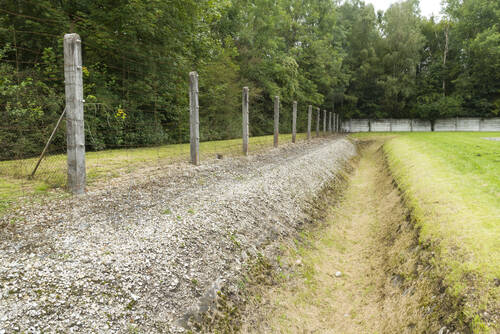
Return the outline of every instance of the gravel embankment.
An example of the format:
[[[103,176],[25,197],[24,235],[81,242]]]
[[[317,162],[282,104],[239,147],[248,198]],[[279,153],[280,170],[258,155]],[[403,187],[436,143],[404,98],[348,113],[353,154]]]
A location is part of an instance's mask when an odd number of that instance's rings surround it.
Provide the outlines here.
[[[92,190],[83,197],[51,201],[41,205],[28,207],[0,220],[0,259],[0,333],[25,332],[29,333],[50,332],[79,333],[182,332],[181,319],[198,307],[203,296],[222,285],[235,283],[247,259],[271,242],[291,234],[306,219],[307,203],[339,170],[344,162],[356,154],[355,146],[344,138],[315,140],[285,147],[261,155],[206,163],[198,167],[181,164],[148,171],[147,175],[139,175],[113,182],[100,190]]]

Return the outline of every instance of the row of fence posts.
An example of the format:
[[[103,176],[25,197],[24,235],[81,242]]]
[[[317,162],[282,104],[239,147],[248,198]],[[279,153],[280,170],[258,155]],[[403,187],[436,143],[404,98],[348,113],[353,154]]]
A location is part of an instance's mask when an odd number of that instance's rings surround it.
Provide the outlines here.
[[[190,89],[189,93],[190,101],[190,143],[191,163],[195,165],[199,165],[200,161],[199,143],[200,139],[199,134],[199,105],[198,76],[197,72],[190,72]],[[249,88],[244,86],[242,94],[242,126],[243,154],[247,157],[249,149]],[[340,122],[340,115],[336,113],[323,110],[323,132],[327,134],[327,131],[331,133],[341,131]],[[274,148],[278,148],[279,138],[280,97],[275,95],[274,102],[274,133],[273,144]],[[292,143],[296,143],[297,127],[297,101],[294,101],[292,112]],[[307,139],[311,140],[312,107],[310,104],[308,108]],[[320,125],[321,113],[320,108],[317,108],[316,136],[320,137]]]
[[[67,126],[67,178],[68,190],[76,195],[85,193],[86,180],[85,153],[84,108],[82,64],[81,41],[79,34],[65,34],[64,39],[64,62],[66,114]],[[190,114],[190,148],[191,164],[200,165],[199,101],[198,72],[191,72],[189,90]],[[242,97],[243,154],[247,157],[249,150],[249,88],[244,86]],[[274,147],[278,147],[279,133],[280,99],[277,95],[274,100]],[[329,112],[328,132],[340,132],[340,118],[338,114]],[[292,142],[296,143],[297,113],[297,102],[293,101],[292,128]],[[309,105],[308,110],[307,133],[307,139],[311,140],[312,110],[313,106]],[[317,108],[316,136],[320,137],[320,108]],[[327,111],[324,109],[323,126],[323,132],[327,132]]]

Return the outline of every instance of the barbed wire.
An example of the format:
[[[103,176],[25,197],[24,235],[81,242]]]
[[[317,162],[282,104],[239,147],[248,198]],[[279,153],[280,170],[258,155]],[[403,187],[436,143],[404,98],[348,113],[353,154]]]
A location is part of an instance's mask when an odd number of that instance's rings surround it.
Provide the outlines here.
[[[60,24],[60,22],[59,20],[55,20],[43,18],[39,18],[37,17],[31,16],[24,14],[14,12],[4,9],[0,8],[0,12],[3,12],[12,15],[20,17],[29,18],[29,19],[47,23],[48,22],[52,22],[55,24]]]
[[[92,40],[91,32],[97,28],[85,26],[87,19],[74,15],[79,21],[73,23],[81,30],[84,64],[85,68],[110,68],[109,77],[113,79],[109,101],[103,96],[87,97],[95,94],[91,89],[85,91],[85,98],[91,102],[84,103],[84,118],[87,155],[87,171],[92,179],[107,179],[111,175],[126,173],[137,166],[153,166],[163,168],[173,162],[188,161],[189,157],[188,106],[174,106],[179,112],[169,115],[170,103],[162,100],[161,73],[162,66],[168,66],[175,75],[180,75],[182,69],[175,68],[173,58],[157,51],[146,51],[147,44],[132,40],[126,49],[111,45],[102,45]],[[12,24],[9,28],[0,27],[5,39],[12,38],[12,52],[0,62],[8,64],[16,64],[15,73],[17,80],[30,76],[33,81],[43,82],[58,87],[51,97],[35,99],[36,103],[29,101],[30,96],[12,96],[10,102],[5,102],[6,97],[0,97],[0,109],[5,112],[17,109],[30,116],[30,121],[25,124],[11,116],[12,124],[0,124],[0,138],[12,138],[3,148],[10,152],[8,157],[0,155],[0,176],[26,179],[31,174],[38,160],[42,148],[55,126],[64,103],[64,72],[61,66],[57,72],[59,77],[48,77],[38,72],[40,67],[47,64],[47,60],[39,59],[46,48],[34,49],[29,43],[23,43],[27,35],[45,36],[40,44],[55,48],[55,64],[50,65],[62,65],[63,55],[61,40],[65,34],[21,29]],[[229,129],[228,119],[213,119],[213,115],[200,114],[202,159],[214,159],[218,156],[242,157],[241,128],[233,125],[242,121],[238,118]],[[52,187],[63,187],[66,182],[67,165],[66,158],[66,131],[64,122],[54,132],[54,139],[50,144],[35,176],[35,181],[44,181]],[[139,101],[130,97],[130,91],[139,78],[148,79],[146,83],[149,101]],[[60,21],[42,18],[1,9],[2,13],[47,24],[49,29],[61,29]],[[258,153],[274,145],[268,137],[254,137],[251,122],[250,152]],[[272,108],[270,103],[269,112],[262,114],[258,120],[261,132],[271,134],[273,130]],[[192,64],[196,63],[192,55],[185,55],[183,59]],[[107,26],[98,27],[108,34],[113,35]],[[215,61],[202,61],[203,66],[211,66]],[[289,126],[282,126],[282,133],[290,133]],[[111,164],[108,160],[118,155],[119,159]],[[91,71],[88,82],[94,83]],[[131,178],[129,188],[136,181]],[[103,60],[102,54],[111,56]]]

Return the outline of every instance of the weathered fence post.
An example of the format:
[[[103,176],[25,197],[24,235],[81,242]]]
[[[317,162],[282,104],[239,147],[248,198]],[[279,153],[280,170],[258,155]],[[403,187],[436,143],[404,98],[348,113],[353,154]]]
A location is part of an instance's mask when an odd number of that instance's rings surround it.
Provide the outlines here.
[[[198,166],[200,162],[199,155],[199,103],[198,76],[198,72],[190,72],[190,89],[189,93],[190,105],[190,145],[191,163]]]
[[[311,138],[311,134],[312,116],[312,105],[309,105],[308,110],[308,115],[307,132],[307,139],[310,140]]]
[[[67,178],[68,190],[75,195],[83,194],[85,192],[86,180],[85,155],[84,109],[83,88],[82,62],[81,47],[81,40],[79,34],[66,34],[64,37],[64,64],[65,86],[66,113],[67,125]]]
[[[319,137],[320,133],[320,108],[317,108],[317,114],[316,131],[316,137]]]
[[[296,143],[296,130],[297,112],[297,103],[295,100],[293,103],[292,121],[292,143]]]
[[[327,112],[325,109],[323,112],[323,133],[325,136],[327,128],[327,126],[326,128],[327,120]]]
[[[248,156],[249,134],[249,90],[248,86],[243,88],[242,101],[242,115],[243,137],[243,155]]]
[[[333,124],[332,126],[333,132],[337,132],[337,126],[336,113],[333,113]]]
[[[329,112],[328,130],[328,132],[330,132],[331,134],[332,130],[332,112]]]
[[[278,147],[279,129],[279,96],[275,96],[274,105],[274,147],[276,148]]]

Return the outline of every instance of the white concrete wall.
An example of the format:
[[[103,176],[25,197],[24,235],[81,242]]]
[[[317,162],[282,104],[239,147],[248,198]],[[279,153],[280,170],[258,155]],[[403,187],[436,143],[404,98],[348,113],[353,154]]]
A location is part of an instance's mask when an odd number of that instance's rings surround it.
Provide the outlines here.
[[[389,119],[382,119],[380,120],[374,120],[370,121],[371,131],[372,132],[390,132],[391,130],[391,120]]]
[[[350,129],[350,120],[346,121],[341,121],[341,130],[344,132],[351,132]]]
[[[412,127],[411,126],[412,120],[408,119],[392,119],[391,122],[391,130],[394,132],[410,132],[412,131]]]
[[[431,122],[427,120],[423,120],[415,119],[413,120],[412,121],[412,131],[415,132],[431,132],[432,130]]]
[[[475,131],[479,131],[480,127],[480,119],[476,118],[459,118],[456,120],[457,124],[457,131],[466,131],[470,132]]]
[[[453,118],[449,119],[439,119],[435,121],[434,126],[434,131],[438,132],[447,131],[456,131],[457,120],[456,118]]]
[[[367,119],[351,119],[349,122],[349,132],[369,132],[369,120]]]
[[[422,120],[416,119],[412,120],[408,119],[382,119],[378,120],[356,119],[342,121],[342,127],[344,131],[349,132],[411,132],[431,132],[431,122],[427,120]],[[462,131],[475,132],[479,131],[488,132],[500,132],[500,118],[483,119],[479,118],[450,118],[436,120],[434,124],[434,131],[438,132],[449,131]]]
[[[479,125],[479,131],[488,132],[493,132],[500,131],[500,118],[493,118],[491,119],[484,119],[480,120]]]

